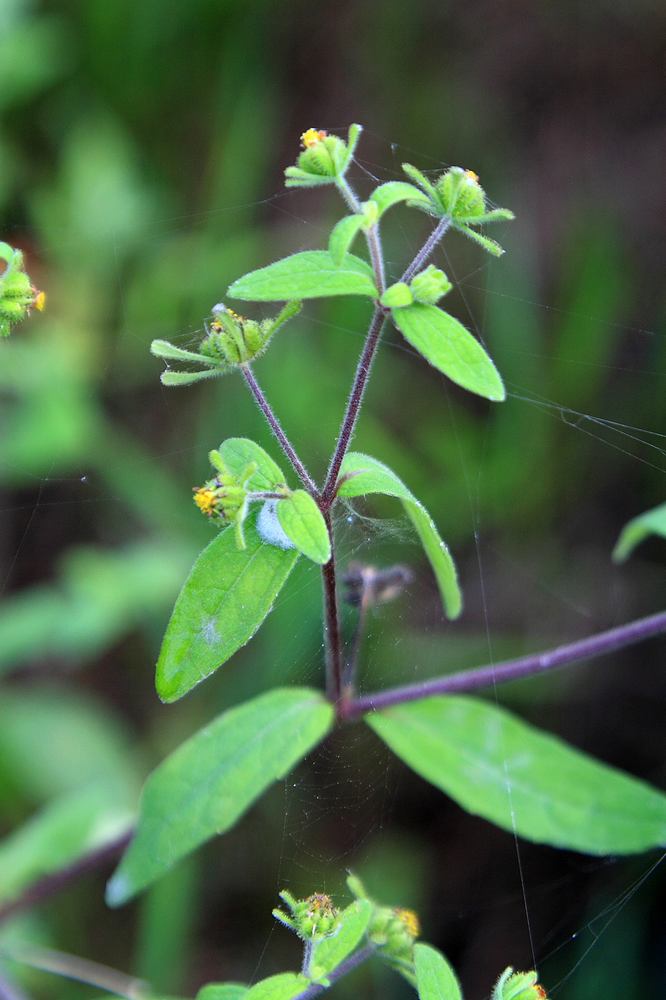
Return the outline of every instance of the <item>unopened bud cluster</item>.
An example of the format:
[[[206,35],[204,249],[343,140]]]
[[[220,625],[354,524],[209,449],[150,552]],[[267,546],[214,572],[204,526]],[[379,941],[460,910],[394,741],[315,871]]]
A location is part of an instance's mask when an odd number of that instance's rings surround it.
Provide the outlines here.
[[[36,289],[25,271],[23,253],[0,241],[0,336],[8,336],[12,326],[26,318],[33,308],[41,311],[45,308],[46,294]]]
[[[199,366],[197,371],[174,371],[170,369],[162,373],[161,381],[166,385],[184,385],[219,375],[224,375],[252,362],[265,352],[271,339],[277,330],[300,311],[302,304],[296,300],[287,303],[275,317],[257,321],[240,316],[220,302],[212,308],[212,320],[209,325],[205,325],[206,334],[196,351],[186,350],[163,340],[154,340],[151,345],[152,354],[163,359]]]
[[[415,302],[430,305],[434,305],[451,290],[452,285],[444,272],[433,265],[429,265],[426,269],[414,276],[409,285],[404,282],[398,282],[388,287],[381,297],[380,303],[387,308],[401,308],[411,305]]]
[[[193,488],[193,498],[196,505],[203,514],[226,525],[234,525],[237,545],[241,550],[245,548],[243,526],[247,513],[249,501],[261,495],[248,491],[248,483],[257,470],[256,462],[248,464],[239,475],[233,474],[227,467],[218,451],[214,450],[209,453],[209,459],[216,473],[213,478],[205,482],[202,486]]]
[[[309,128],[300,136],[303,149],[298,158],[297,165],[288,167],[285,171],[286,187],[310,187],[326,184],[335,183],[343,177],[352,159],[361,131],[360,125],[351,125],[346,142],[337,136],[328,134],[325,130]]]
[[[273,910],[273,916],[285,926],[294,931],[303,941],[308,942],[318,941],[336,934],[340,924],[340,913],[333,903],[330,896],[323,893],[314,893],[305,899],[297,900],[286,890],[282,890],[279,895],[288,908],[289,914],[278,908]]]

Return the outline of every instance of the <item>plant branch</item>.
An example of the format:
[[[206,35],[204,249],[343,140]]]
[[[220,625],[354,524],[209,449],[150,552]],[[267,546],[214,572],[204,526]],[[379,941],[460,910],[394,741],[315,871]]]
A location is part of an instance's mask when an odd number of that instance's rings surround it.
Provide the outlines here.
[[[451,220],[447,215],[441,219],[424,244],[405,271],[400,279],[401,282],[408,283],[427,261],[449,228]]]
[[[62,870],[46,876],[32,885],[19,897],[0,906],[0,924],[16,914],[32,907],[58,893],[81,876],[111,862],[124,851],[134,832],[130,830],[108,843],[86,854]]]
[[[322,575],[324,595],[324,638],[326,650],[326,686],[329,699],[337,705],[341,699],[343,679],[342,640],[337,602],[336,583],[335,548],[330,513],[327,509],[323,514],[331,540],[331,556],[329,560],[322,568]]]
[[[330,973],[327,977],[331,985],[341,979],[370,958],[374,954],[375,948],[369,945],[358,950],[341,963],[337,968]],[[311,1000],[327,990],[329,987],[319,983],[313,983],[293,999],[295,1000]]]
[[[22,943],[6,943],[0,950],[11,959],[37,969],[90,985],[105,992],[124,997],[128,1000],[139,1000],[146,996],[148,985],[145,981],[127,975],[111,967],[60,951]]]
[[[334,498],[339,472],[354,432],[370,371],[385,319],[385,314],[382,308],[377,306],[373,314],[366,338],[362,354],[358,363],[351,391],[333,455],[330,463],[322,493],[322,499],[326,509],[330,508]]]
[[[352,388],[334,452],[329,467],[321,496],[326,510],[330,507],[334,499],[339,472],[353,435],[358,417],[371,367],[388,311],[377,305],[372,317],[361,357],[358,364]],[[450,226],[450,219],[446,217],[441,219],[424,244],[405,271],[400,280],[407,283],[428,259]]]
[[[248,363],[240,366],[247,385],[261,411],[264,415],[271,429],[295,471],[308,491],[316,498],[320,495],[316,484],[299,458],[281,426],[278,419],[267,400]]]
[[[576,662],[601,656],[666,632],[666,612],[662,612],[541,653],[527,655],[516,659],[456,673],[440,678],[390,689],[358,698],[342,706],[339,714],[346,719],[353,719],[368,712],[423,699],[431,696],[470,691],[528,677]]]

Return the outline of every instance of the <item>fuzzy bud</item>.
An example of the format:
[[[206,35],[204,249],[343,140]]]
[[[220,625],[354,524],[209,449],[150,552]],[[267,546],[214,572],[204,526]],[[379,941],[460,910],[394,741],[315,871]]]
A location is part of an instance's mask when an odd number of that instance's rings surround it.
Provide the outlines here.
[[[473,171],[464,169],[460,167],[452,167],[436,181],[435,188],[444,212],[456,221],[463,222],[473,219],[484,214],[486,207],[486,199],[485,194],[479,183],[479,178]]]
[[[36,290],[24,269],[23,254],[4,243],[0,243],[0,304],[0,336],[7,336],[10,332],[11,326],[23,320],[29,315],[32,308],[43,311],[46,300],[46,293]]]
[[[335,934],[340,926],[340,913],[333,903],[331,897],[323,893],[315,893],[305,899],[297,900],[288,891],[284,890],[280,893],[280,898],[285,902],[290,912],[287,914],[277,908],[272,913],[279,921],[292,930],[303,940],[307,942],[318,941]]]
[[[414,301],[414,297],[410,288],[405,282],[397,282],[387,288],[380,298],[380,304],[388,308],[400,308],[411,305]]]
[[[297,160],[297,165],[288,167],[285,171],[286,187],[310,187],[323,184],[334,183],[343,176],[352,159],[361,129],[359,125],[352,125],[349,130],[348,138],[346,142],[337,136],[329,135],[326,131],[313,128],[307,129],[301,136],[301,142],[304,147]]]
[[[249,464],[239,476],[233,475],[226,466],[218,451],[210,451],[209,458],[216,472],[215,477],[205,482],[202,486],[193,488],[193,500],[200,511],[209,518],[235,527],[238,549],[246,548],[243,533],[243,523],[247,514],[248,502],[251,496],[247,488],[248,481],[257,470],[256,462]]]
[[[426,269],[415,276],[410,283],[410,287],[414,300],[420,303],[434,305],[451,290],[452,286],[445,273],[433,265],[429,265]]]
[[[537,982],[538,976],[536,971],[522,972],[514,972],[513,967],[507,967],[499,978],[493,990],[492,1000],[547,1000],[546,990]]]

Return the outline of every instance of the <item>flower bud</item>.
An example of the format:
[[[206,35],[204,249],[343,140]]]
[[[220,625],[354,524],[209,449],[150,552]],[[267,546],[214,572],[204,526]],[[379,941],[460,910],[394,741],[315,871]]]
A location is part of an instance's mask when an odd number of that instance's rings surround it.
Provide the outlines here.
[[[285,902],[290,911],[289,915],[278,909],[274,910],[273,914],[279,921],[292,930],[304,941],[309,942],[321,940],[336,933],[340,925],[340,913],[333,903],[331,897],[323,893],[315,893],[303,900],[296,900],[288,891],[284,890],[280,894],[281,899]]]
[[[415,300],[421,303],[434,305],[451,290],[452,286],[445,273],[433,265],[429,265],[426,269],[415,276],[410,283],[410,288]]]
[[[344,175],[353,155],[361,130],[359,125],[351,125],[349,131],[347,142],[334,135],[329,135],[326,131],[313,128],[307,129],[301,136],[301,142],[304,147],[297,160],[297,165],[288,167],[285,171],[287,187],[308,187],[335,182]]]
[[[547,995],[545,990],[537,981],[538,976],[536,971],[522,972],[514,972],[512,967],[507,967],[499,978],[493,990],[492,1000],[547,1000]]]
[[[4,262],[4,269],[0,271],[0,336],[7,336],[12,325],[26,318],[33,307],[43,312],[46,299],[45,293],[37,290],[24,270],[23,254],[4,243],[0,243],[0,267]]]
[[[259,321],[251,320],[239,315],[221,303],[216,304],[212,310],[213,319],[200,346],[200,353],[228,369],[249,363],[264,353],[273,334],[289,319],[300,311],[300,302],[291,302],[286,305],[276,317]]]
[[[435,189],[445,213],[457,221],[467,221],[484,214],[486,207],[486,199],[485,194],[479,183],[479,178],[473,171],[464,169],[460,167],[452,167],[435,182]]]
[[[247,488],[247,482],[257,470],[256,463],[250,463],[239,476],[233,475],[227,468],[219,452],[211,451],[208,458],[216,471],[215,477],[205,482],[202,486],[193,488],[193,500],[201,512],[210,518],[235,527],[237,544],[239,549],[245,548],[243,529],[243,523],[247,514],[248,502],[251,496]]]

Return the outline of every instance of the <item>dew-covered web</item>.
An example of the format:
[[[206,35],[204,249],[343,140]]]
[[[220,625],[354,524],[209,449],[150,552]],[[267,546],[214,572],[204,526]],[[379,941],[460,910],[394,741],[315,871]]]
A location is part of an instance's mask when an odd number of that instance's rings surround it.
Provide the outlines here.
[[[397,803],[415,801],[404,788],[421,780],[399,769],[389,751],[362,726],[349,726],[335,732],[307,763],[283,781],[283,822],[274,890],[340,890],[340,873],[372,862],[372,853],[381,848],[382,838],[400,823]],[[465,901],[456,900],[452,926],[492,909],[500,921],[502,911],[521,903],[524,941],[515,947],[525,961],[545,971],[555,958],[565,971],[557,982],[548,981],[549,994],[566,996],[566,986],[601,945],[632,899],[651,885],[665,856],[644,858],[640,865],[618,858],[584,859],[571,864],[569,872],[534,883],[524,860],[529,850],[514,831],[513,874],[514,893],[491,900],[475,885]],[[611,414],[582,411],[511,378],[505,371],[509,407],[525,408],[634,462],[666,474],[666,431],[636,424],[620,410]],[[487,436],[481,456],[469,457],[460,427],[458,396],[442,386],[442,407],[457,443],[458,461],[463,472],[466,514],[474,547],[475,580],[465,580],[476,592],[485,639],[483,662],[494,663],[493,614],[494,591],[488,585],[488,561],[510,561],[485,534],[486,458],[491,443]],[[420,563],[417,547],[403,520],[372,517],[365,506],[340,506],[336,516],[336,542],[340,567],[357,558],[381,562],[383,553],[402,545],[406,562]],[[459,316],[484,344],[487,324],[483,305],[492,296],[516,302],[532,320],[556,314],[573,319],[579,314],[545,302],[488,288],[483,282],[494,262],[485,260],[462,273],[446,243],[432,258],[452,279],[462,306]],[[49,505],[113,504],[119,499],[85,470],[72,477],[35,477],[36,495],[28,506],[17,508],[24,513],[23,529],[0,577],[0,592],[7,590],[40,512]],[[290,682],[321,684],[323,644],[304,657],[300,626],[302,619],[301,602],[320,586],[318,569],[306,565],[276,601],[276,610],[292,628],[293,640],[275,651],[274,672]],[[261,201],[214,210],[231,218],[262,206],[285,218],[301,237],[295,241],[304,249],[325,245],[330,226],[305,217],[307,193],[283,191]],[[400,178],[400,161],[410,159],[436,174],[448,165],[373,135],[374,144],[389,152],[388,165],[357,158],[358,185]],[[371,611],[363,647],[362,686],[366,667],[372,668],[373,686],[399,681],[388,669],[385,675],[373,649],[389,615],[402,624],[415,610],[416,598],[406,605]],[[579,923],[580,909],[574,905],[577,886],[603,870],[613,870],[603,906]],[[162,219],[149,239],[157,249],[172,233],[192,230],[210,220],[211,211]],[[313,308],[307,322],[315,335],[345,337],[354,353],[360,350],[365,331],[326,321]],[[402,241],[400,261],[387,261],[393,280],[418,248],[413,233],[403,228],[398,211],[385,222]],[[406,654],[402,682],[424,676],[408,632],[401,636],[395,628],[394,645]],[[203,318],[196,317],[181,328],[153,332],[183,346],[195,345],[203,332]],[[564,899],[561,919],[545,928],[534,917],[536,908],[549,893]],[[540,580],[537,585],[556,603],[584,617],[587,613],[580,598]],[[184,435],[159,456],[166,467],[194,450]],[[380,350],[396,355],[416,356],[412,348],[389,331]],[[616,380],[629,372],[649,382],[654,370],[602,363]],[[625,338],[664,337],[654,329],[614,323]],[[256,960],[255,977],[274,971],[268,958],[273,932]],[[175,412],[171,389],[160,396],[164,422]],[[434,608],[433,596],[419,580],[416,597]],[[125,290],[120,266],[114,280],[122,312]],[[145,341],[144,334],[125,327],[121,339]],[[353,626],[354,612],[345,612],[346,635]],[[505,764],[507,796],[511,799],[511,772]],[[103,362],[105,374],[112,370],[114,357]],[[426,615],[418,616],[419,628],[427,628]],[[530,566],[517,567],[529,579]],[[269,450],[277,456],[277,445],[271,441]],[[517,960],[508,952],[504,965]],[[446,845],[441,853],[446,866]]]

